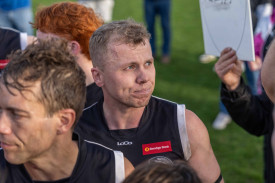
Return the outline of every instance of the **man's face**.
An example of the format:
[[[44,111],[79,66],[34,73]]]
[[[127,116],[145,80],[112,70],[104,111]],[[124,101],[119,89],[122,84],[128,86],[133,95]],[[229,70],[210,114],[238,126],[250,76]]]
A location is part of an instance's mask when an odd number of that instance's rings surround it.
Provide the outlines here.
[[[143,107],[147,105],[149,101],[151,95],[154,89],[155,81],[155,72],[154,61],[152,55],[151,48],[148,40],[146,40],[145,44],[142,43],[136,46],[132,46],[127,44],[115,43],[110,43],[109,59],[105,65],[103,71],[104,85],[103,83],[104,101],[110,100],[113,104],[121,104],[125,105],[129,107]]]
[[[39,91],[39,82],[34,86],[30,88],[31,92],[29,91],[23,91],[24,98],[20,93],[20,92],[14,89],[10,89],[15,95],[15,96],[11,94],[0,81],[0,140],[1,146],[4,151],[5,159],[9,162],[13,164],[20,164],[46,156],[47,152],[50,152],[53,147],[53,143],[56,136],[56,127],[58,118],[54,115],[51,117],[47,117],[45,111],[44,106],[35,99],[33,93],[37,95]]]

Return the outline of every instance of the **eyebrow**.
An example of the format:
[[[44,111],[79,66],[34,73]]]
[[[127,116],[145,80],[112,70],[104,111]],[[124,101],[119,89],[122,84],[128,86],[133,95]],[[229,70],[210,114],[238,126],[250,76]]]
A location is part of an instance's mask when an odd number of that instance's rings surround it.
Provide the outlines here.
[[[122,64],[122,66],[126,66],[136,64],[138,63],[133,61],[128,63]]]
[[[5,109],[9,110],[7,111],[12,111],[21,113],[25,115],[26,116],[30,116],[30,113],[27,111],[14,107],[9,107]]]
[[[123,64],[121,65],[124,66],[135,64],[139,64],[139,62],[137,61],[131,61],[131,62]],[[145,63],[149,61],[153,62],[154,61],[153,56],[152,58],[145,60]]]

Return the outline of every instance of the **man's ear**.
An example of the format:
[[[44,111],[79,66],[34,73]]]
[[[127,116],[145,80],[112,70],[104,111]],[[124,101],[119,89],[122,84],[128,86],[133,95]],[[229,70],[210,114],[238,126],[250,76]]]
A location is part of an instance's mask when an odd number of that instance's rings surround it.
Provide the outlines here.
[[[71,130],[71,129],[75,122],[76,115],[74,110],[72,109],[63,109],[58,112],[58,116],[59,122],[57,132],[58,134],[62,134],[70,130]]]
[[[80,44],[76,41],[70,41],[69,43],[69,47],[71,51],[73,54],[74,55],[79,55],[77,54],[81,53],[81,49]]]
[[[94,81],[95,82],[97,86],[102,87],[104,84],[104,78],[103,73],[99,68],[95,67],[91,69],[92,74]]]

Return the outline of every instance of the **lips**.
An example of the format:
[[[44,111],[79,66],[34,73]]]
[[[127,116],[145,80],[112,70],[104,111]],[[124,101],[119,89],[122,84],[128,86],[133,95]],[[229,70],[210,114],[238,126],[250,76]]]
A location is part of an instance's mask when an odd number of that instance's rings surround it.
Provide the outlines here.
[[[15,147],[16,146],[9,143],[3,142],[1,141],[0,143],[0,147],[5,150],[7,150]]]
[[[137,97],[142,97],[140,98],[147,97],[149,95],[151,95],[151,88],[149,88],[147,89],[136,90],[134,93],[134,95]]]

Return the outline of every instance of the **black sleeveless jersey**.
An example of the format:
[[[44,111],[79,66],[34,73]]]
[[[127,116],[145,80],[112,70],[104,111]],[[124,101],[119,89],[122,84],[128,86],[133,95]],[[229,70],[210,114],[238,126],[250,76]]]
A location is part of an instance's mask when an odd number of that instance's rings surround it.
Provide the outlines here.
[[[188,160],[191,155],[185,122],[185,106],[181,105],[155,97],[151,97],[148,105],[146,106],[139,124],[138,128],[121,130],[109,130],[103,114],[103,99],[84,111],[82,116],[75,129],[82,137],[82,138],[100,143],[115,150],[122,151],[125,157],[135,166],[144,161],[144,160],[172,162],[173,160],[180,159]]]
[[[7,55],[19,49],[21,49],[20,34],[20,32],[14,29],[0,27],[0,72],[5,67],[8,62],[7,57]]]
[[[76,164],[72,173],[71,177],[60,180],[54,181],[42,182],[45,183],[94,183],[120,183],[124,178],[124,162],[123,155],[121,152],[110,150],[110,149],[96,143],[82,140],[78,140],[79,152]],[[22,164],[20,165],[14,165],[9,163],[5,160],[4,155],[3,149],[0,148],[0,183],[34,183],[37,181],[32,181],[28,173]],[[75,134],[73,138],[78,137]]]
[[[85,108],[89,107],[93,104],[100,100],[103,97],[103,93],[101,87],[99,87],[94,83],[91,84],[86,87],[86,97]]]

